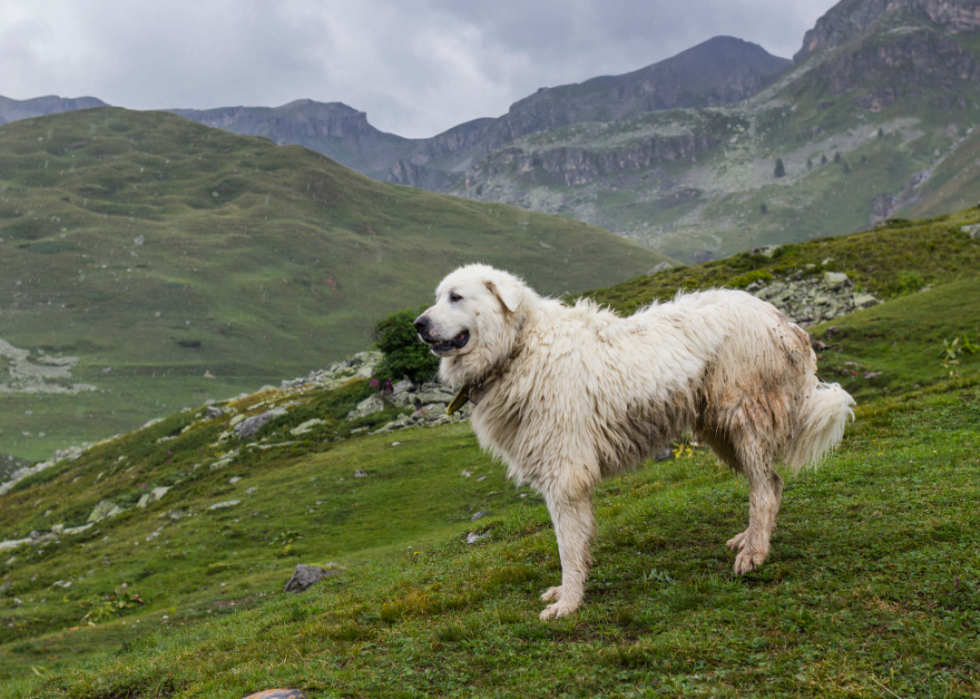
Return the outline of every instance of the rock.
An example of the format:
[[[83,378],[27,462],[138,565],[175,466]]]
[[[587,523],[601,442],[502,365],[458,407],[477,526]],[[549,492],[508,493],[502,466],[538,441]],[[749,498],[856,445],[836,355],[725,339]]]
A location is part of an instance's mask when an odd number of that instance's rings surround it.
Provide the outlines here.
[[[779,245],[769,245],[767,246],[761,246],[754,248],[749,251],[750,255],[762,255],[768,258],[772,258],[774,254],[781,246]]]
[[[416,404],[416,394],[410,391],[406,391],[396,395],[392,394],[389,398],[389,400],[395,407],[404,408],[414,407]]]
[[[246,439],[252,436],[268,423],[278,417],[288,414],[288,411],[282,408],[276,408],[262,413],[262,414],[246,419],[234,427],[239,440]]]
[[[117,516],[123,512],[123,509],[111,502],[103,499],[92,511],[88,518],[87,522],[97,522]]]
[[[149,504],[161,500],[165,494],[169,491],[170,487],[157,487],[148,493],[144,494],[140,499],[137,507],[144,508]]]
[[[207,419],[213,419],[221,417],[225,414],[225,410],[219,406],[209,405],[206,410],[206,415]]]
[[[356,408],[347,414],[346,420],[351,421],[361,417],[365,417],[384,410],[385,406],[381,398],[377,395],[373,395],[358,404]]]
[[[481,482],[487,479],[488,475],[484,475],[477,478],[476,477],[476,482]]]
[[[56,535],[61,535],[65,529],[65,525],[62,523],[56,524],[51,527],[51,532]]]
[[[302,691],[297,689],[274,688],[260,691],[243,697],[243,699],[311,699],[308,695]]]
[[[178,509],[176,510],[172,510],[167,513],[168,518],[174,521],[176,521],[187,515],[184,511]]]
[[[666,447],[658,451],[655,455],[655,461],[661,461],[669,459],[673,456],[673,452],[670,447]]]
[[[869,308],[879,303],[879,300],[869,294],[858,294],[853,297],[853,302],[856,307],[861,309],[865,308]]]
[[[433,420],[445,416],[448,403],[440,402],[424,405],[417,411],[416,415],[426,420]]]
[[[968,235],[972,239],[976,240],[980,240],[980,224],[973,224],[971,225],[967,225],[960,227],[960,231]]]
[[[883,373],[880,371],[869,371],[863,373],[863,379],[871,379],[881,375]]]
[[[298,436],[304,434],[313,430],[315,426],[326,424],[322,419],[312,419],[304,422],[289,431],[291,435]]]
[[[368,472],[361,470],[356,470],[354,474],[355,479],[356,478],[360,478],[367,477],[370,475]]]
[[[208,510],[216,510],[228,508],[233,507],[239,504],[241,502],[238,500],[233,500],[229,501],[221,502],[210,506]]]
[[[481,510],[474,514],[470,519],[470,521],[476,521],[490,514],[490,512],[486,510]]]
[[[489,532],[485,533],[481,535],[472,531],[467,534],[466,543],[471,545],[476,543],[483,539],[489,537]]]
[[[394,384],[392,388],[392,397],[403,393],[412,391],[414,388],[414,384],[409,380],[405,379]]]
[[[465,470],[461,473],[461,477],[469,478],[472,474],[469,470]]]
[[[301,564],[296,566],[293,574],[286,584],[284,590],[285,592],[294,593],[301,593],[319,582],[324,578],[339,574],[340,570],[332,569],[326,570],[320,567],[304,565]]]
[[[239,450],[232,450],[221,455],[215,462],[210,465],[209,470],[211,471],[215,471],[230,465],[239,454]]]
[[[828,271],[824,273],[823,278],[824,283],[834,289],[836,289],[844,285],[849,285],[850,281],[847,274]]]
[[[673,265],[667,261],[663,261],[652,268],[647,272],[647,275],[654,275],[660,272],[672,269]]]
[[[455,393],[445,388],[427,390],[416,394],[415,398],[417,404],[422,405],[437,403],[443,403],[448,404],[454,399]]]
[[[2,584],[4,585],[0,585],[0,593],[4,592],[12,588],[12,583],[6,583]]]

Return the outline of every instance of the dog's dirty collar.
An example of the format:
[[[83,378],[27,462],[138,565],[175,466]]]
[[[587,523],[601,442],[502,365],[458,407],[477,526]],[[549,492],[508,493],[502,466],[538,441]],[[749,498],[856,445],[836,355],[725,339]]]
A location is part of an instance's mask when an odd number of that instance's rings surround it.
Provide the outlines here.
[[[460,390],[446,409],[446,415],[452,415],[459,410],[464,407],[466,403],[470,401],[470,394],[471,386],[465,385]]]

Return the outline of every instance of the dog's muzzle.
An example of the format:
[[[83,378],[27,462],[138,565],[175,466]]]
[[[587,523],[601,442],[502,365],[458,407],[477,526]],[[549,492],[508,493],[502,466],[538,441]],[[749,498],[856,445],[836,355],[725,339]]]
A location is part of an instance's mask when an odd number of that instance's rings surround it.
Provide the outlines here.
[[[468,343],[470,335],[469,331],[465,330],[450,339],[446,340],[435,337],[431,334],[431,321],[424,315],[416,319],[413,324],[417,332],[420,339],[431,347],[432,351],[437,354],[446,354],[455,349],[460,349]]]

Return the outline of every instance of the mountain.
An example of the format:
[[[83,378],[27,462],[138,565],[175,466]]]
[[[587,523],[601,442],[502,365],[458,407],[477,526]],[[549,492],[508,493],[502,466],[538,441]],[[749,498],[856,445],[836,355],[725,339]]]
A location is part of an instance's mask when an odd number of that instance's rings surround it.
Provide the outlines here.
[[[0,124],[3,124],[23,119],[81,109],[85,109],[109,106],[95,97],[65,98],[52,95],[19,101],[0,96]]]
[[[323,104],[304,99],[276,108],[236,107],[200,111],[174,108],[170,111],[205,124],[243,134],[265,136],[279,143],[296,143],[310,147],[376,179],[420,187],[434,191],[445,191],[460,179],[464,170],[475,160],[523,136],[583,122],[618,122],[650,112],[667,109],[703,107],[734,103],[754,93],[792,65],[789,60],[772,56],[758,45],[730,37],[715,37],[668,59],[624,75],[598,77],[576,84],[545,88],[513,104],[502,117],[479,119],[462,124],[429,139],[407,139],[381,132],[368,124],[365,114],[340,103]]]
[[[244,135],[265,137],[280,145],[291,144],[301,145],[329,156],[345,165],[376,179],[384,179],[393,162],[408,155],[414,148],[413,140],[380,131],[369,124],[365,113],[340,103],[321,103],[303,99],[273,108],[251,107],[231,107],[206,110],[170,109],[171,112],[206,125]]]
[[[172,114],[103,107],[23,120],[0,127],[0,433],[0,452],[35,459],[64,445],[128,429],[173,408],[236,394],[283,376],[296,376],[371,346],[373,324],[391,311],[428,302],[440,278],[460,264],[478,260],[518,272],[543,293],[560,294],[622,280],[669,260],[605,231],[570,220],[377,182],[308,149],[209,128]]]
[[[967,155],[976,149],[973,129],[980,119],[980,9],[966,0],[940,3],[927,0],[847,0],[832,8],[808,33],[792,67],[755,94],[733,105],[659,111],[616,123],[587,122],[524,136],[474,161],[450,192],[477,200],[507,202],[600,225],[658,251],[693,263],[762,245],[798,241],[865,228],[900,213],[941,213],[980,198],[980,182]]]

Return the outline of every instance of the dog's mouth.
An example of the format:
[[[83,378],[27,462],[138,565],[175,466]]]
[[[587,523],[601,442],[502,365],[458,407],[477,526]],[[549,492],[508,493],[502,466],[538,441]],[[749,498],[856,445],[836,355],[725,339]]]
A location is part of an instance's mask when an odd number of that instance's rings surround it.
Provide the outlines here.
[[[440,355],[448,354],[455,350],[461,349],[468,343],[470,336],[469,331],[465,330],[448,340],[435,342],[436,341],[428,341],[433,352]]]

